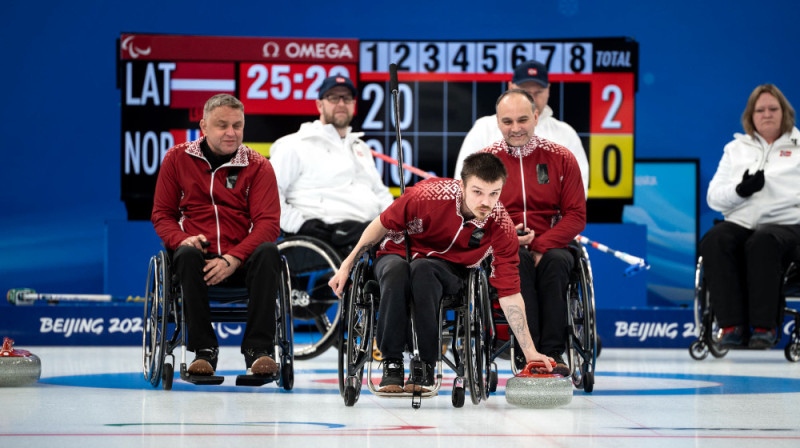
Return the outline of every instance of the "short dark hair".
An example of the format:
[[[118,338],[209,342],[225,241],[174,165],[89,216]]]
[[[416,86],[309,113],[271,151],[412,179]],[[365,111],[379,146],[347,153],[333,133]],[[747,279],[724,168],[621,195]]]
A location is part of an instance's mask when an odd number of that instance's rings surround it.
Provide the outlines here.
[[[504,185],[508,175],[505,165],[500,159],[491,153],[479,152],[469,155],[464,161],[461,173],[461,178],[465,184],[472,175],[486,182],[493,182],[502,179]]]

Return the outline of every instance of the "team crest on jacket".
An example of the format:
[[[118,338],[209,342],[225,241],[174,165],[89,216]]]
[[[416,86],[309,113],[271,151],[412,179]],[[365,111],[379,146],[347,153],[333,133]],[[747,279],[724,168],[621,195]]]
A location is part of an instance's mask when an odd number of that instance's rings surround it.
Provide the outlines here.
[[[782,150],[781,152],[780,150],[780,157],[789,157],[792,155],[792,151],[786,151]]]

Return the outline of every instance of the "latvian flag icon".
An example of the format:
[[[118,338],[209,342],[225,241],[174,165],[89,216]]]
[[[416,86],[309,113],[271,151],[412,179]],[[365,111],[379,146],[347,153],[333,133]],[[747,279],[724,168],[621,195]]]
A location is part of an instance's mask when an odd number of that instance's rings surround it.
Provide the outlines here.
[[[234,96],[236,87],[235,74],[235,65],[230,63],[177,62],[176,68],[172,74],[170,83],[171,99],[171,108],[178,108],[201,109],[210,96],[220,93],[228,93]]]

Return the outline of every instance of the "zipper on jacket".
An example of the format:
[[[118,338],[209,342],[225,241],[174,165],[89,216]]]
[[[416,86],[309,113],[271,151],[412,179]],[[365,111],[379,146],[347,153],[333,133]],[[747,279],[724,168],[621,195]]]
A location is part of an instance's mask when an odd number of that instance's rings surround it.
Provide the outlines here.
[[[520,163],[520,167],[522,194],[523,216],[523,232],[527,227],[527,213],[526,200],[525,179],[523,165],[522,155],[520,150],[520,155],[519,159]]]
[[[213,186],[216,170],[210,172],[211,176],[210,181],[210,197],[213,208],[214,206],[215,215],[216,231],[217,235],[218,255],[223,255],[221,249],[221,234],[220,230],[219,219],[218,208],[215,202],[213,194]]]
[[[429,256],[434,253],[443,254],[449,251],[452,247],[460,234],[461,230],[465,227],[466,223],[462,223],[462,225],[460,225],[458,230],[456,234],[448,247],[443,251],[433,251],[429,252],[426,256],[430,257]]]

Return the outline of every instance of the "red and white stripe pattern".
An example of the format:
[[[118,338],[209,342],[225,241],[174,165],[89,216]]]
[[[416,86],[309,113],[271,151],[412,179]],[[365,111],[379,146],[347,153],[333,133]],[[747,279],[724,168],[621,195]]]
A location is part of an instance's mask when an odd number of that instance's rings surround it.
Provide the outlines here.
[[[201,108],[210,97],[219,93],[227,93],[234,95],[236,90],[235,67],[234,63],[178,62],[175,70],[172,74],[170,82],[171,99],[171,108]]]

